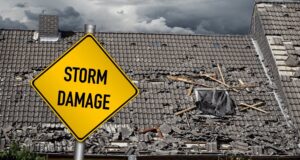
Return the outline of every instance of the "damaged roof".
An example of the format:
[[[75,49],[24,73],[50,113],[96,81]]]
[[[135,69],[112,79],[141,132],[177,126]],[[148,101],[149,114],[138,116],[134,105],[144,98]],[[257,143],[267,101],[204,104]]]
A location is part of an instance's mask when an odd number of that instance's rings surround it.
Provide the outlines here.
[[[268,72],[268,66],[264,64],[266,57],[265,51],[269,47],[267,39],[269,34],[264,28],[266,27],[261,12],[268,12],[263,8],[257,5],[252,26],[253,35],[214,35],[210,36],[198,35],[155,34],[137,33],[108,33],[98,32],[94,35],[139,88],[140,93],[136,99],[131,102],[86,140],[86,153],[91,154],[161,155],[180,154],[201,154],[205,153],[218,154],[275,155],[295,155],[299,154],[297,129],[290,125],[287,118],[291,112],[285,113],[283,106],[288,87],[291,83],[277,83],[276,79],[284,79],[273,72]],[[23,30],[0,30],[0,126],[3,126],[1,132],[0,149],[8,147],[11,142],[16,140],[36,152],[49,153],[59,153],[74,152],[74,139],[42,100],[30,86],[28,82],[83,36],[83,32],[61,32],[61,38],[55,42],[42,42],[34,39],[35,31]],[[205,113],[196,105],[199,100],[198,91],[212,92],[216,90],[226,91],[234,103],[234,113],[221,116]],[[291,43],[298,42],[299,35],[294,38],[290,38]],[[295,101],[295,109],[299,104],[295,96],[291,94]],[[265,35],[256,36],[260,30],[265,31]],[[290,118],[299,116],[295,111]],[[296,88],[292,88],[295,94],[299,93]]]
[[[259,41],[259,45],[263,52],[264,62],[269,70],[269,74],[272,75],[273,79],[277,86],[277,91],[283,103],[283,107],[285,111],[289,116],[288,118],[291,124],[299,130],[300,124],[300,108],[299,110],[300,103],[298,100],[300,96],[300,89],[299,91],[300,81],[299,77],[300,69],[299,57],[300,55],[300,34],[299,30],[300,14],[300,3],[296,1],[279,2],[269,1],[261,1],[257,4],[254,12],[252,30],[255,38]]]

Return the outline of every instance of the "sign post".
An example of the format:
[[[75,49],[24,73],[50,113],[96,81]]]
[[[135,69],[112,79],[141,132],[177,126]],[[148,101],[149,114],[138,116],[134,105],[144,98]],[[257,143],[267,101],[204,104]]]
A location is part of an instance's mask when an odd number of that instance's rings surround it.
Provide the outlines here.
[[[136,97],[138,93],[138,89],[117,64],[91,33],[95,32],[95,26],[89,25],[85,26],[87,34],[82,38],[49,66],[39,74],[31,81],[31,85],[43,99],[57,116],[65,125],[76,139],[76,142],[74,158],[76,160],[82,160],[84,156],[84,140],[100,126],[108,120],[122,108],[131,100]]]
[[[76,141],[75,149],[74,153],[75,151],[74,156],[74,160],[83,160],[84,158],[84,151],[85,143],[83,142]]]
[[[85,145],[84,141],[81,142],[79,141],[74,142],[76,143],[75,146],[74,160],[83,160],[84,158],[84,151]],[[94,25],[85,24],[85,33],[87,34],[91,33],[89,34],[94,34],[95,30],[96,30],[96,26]]]

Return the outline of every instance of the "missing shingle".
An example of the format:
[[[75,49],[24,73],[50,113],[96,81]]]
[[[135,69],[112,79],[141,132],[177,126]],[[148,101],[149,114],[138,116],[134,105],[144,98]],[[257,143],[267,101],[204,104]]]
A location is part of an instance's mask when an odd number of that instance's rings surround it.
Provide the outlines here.
[[[172,93],[170,91],[165,89],[162,89],[157,92],[158,93]]]
[[[103,41],[100,41],[100,44],[103,46],[107,44]]]
[[[286,13],[282,16],[285,17],[289,17],[289,15],[290,14]]]
[[[29,44],[35,42],[32,40],[28,40],[27,43]],[[0,39],[0,41],[1,41],[1,40]]]
[[[167,47],[167,45],[168,44],[165,43],[161,44],[161,47]]]
[[[44,66],[40,66],[38,67],[32,67],[31,69],[34,71],[41,71],[45,69],[46,68],[48,67]]]
[[[72,45],[74,43],[71,41],[66,41],[65,44]]]
[[[198,45],[196,44],[194,44],[190,47],[194,48],[198,48]]]
[[[131,42],[130,45],[131,46],[136,46],[136,43],[135,42]]]
[[[245,48],[246,49],[250,49],[252,47],[250,45],[246,45]]]
[[[170,106],[172,106],[168,103],[163,103],[162,105],[165,107]]]
[[[246,71],[247,69],[247,67],[227,67],[226,70],[226,72],[230,72],[241,71]]]
[[[224,45],[221,47],[227,49],[228,47],[228,45]]]

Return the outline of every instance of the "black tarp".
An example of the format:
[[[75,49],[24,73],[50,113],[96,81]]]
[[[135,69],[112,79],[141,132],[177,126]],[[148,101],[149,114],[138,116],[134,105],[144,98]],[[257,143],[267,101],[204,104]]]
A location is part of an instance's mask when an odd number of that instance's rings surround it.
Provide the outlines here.
[[[201,111],[205,114],[214,115],[219,117],[223,117],[226,115],[230,115],[235,114],[235,110],[236,106],[234,102],[230,97],[227,91],[223,90],[197,90],[198,102],[197,100],[196,104]]]

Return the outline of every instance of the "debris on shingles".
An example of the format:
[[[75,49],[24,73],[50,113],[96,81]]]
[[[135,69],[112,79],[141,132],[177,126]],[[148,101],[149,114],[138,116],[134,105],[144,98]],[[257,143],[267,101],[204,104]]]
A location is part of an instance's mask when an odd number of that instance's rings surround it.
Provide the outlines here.
[[[220,64],[217,65],[219,73],[221,77],[223,83],[225,83],[225,81],[222,70]]]
[[[194,107],[190,107],[186,109],[176,112],[175,115],[177,116],[189,111],[190,111],[194,109],[198,107],[196,106],[192,106]]]
[[[201,83],[196,82],[185,77],[181,77],[171,76],[167,76],[168,79],[173,80],[180,81],[188,83],[195,85],[197,85],[210,88],[208,85]]]
[[[285,64],[288,66],[292,67],[296,67],[299,66],[299,56],[298,55],[294,55],[290,54],[290,56],[289,54],[286,60],[285,59]]]
[[[195,149],[198,154],[205,153],[239,153],[252,155],[252,153],[263,155],[276,154],[285,154],[290,155],[298,145],[293,143],[297,133],[284,124],[280,121],[274,122],[263,123],[259,126],[255,125],[248,125],[244,127],[235,127],[234,120],[240,118],[236,115],[230,118],[226,117],[223,118],[204,116],[202,112],[198,110],[193,110],[182,115],[174,115],[172,119],[168,121],[157,127],[141,129],[129,125],[121,126],[106,124],[101,128],[97,129],[85,142],[86,146],[86,152],[90,154],[108,153],[121,154],[150,154],[155,155],[195,153]],[[74,145],[75,139],[62,127],[53,127],[53,125],[43,126],[5,126],[1,128],[0,147],[7,148],[12,141],[18,141],[21,145],[34,151],[45,152],[62,152],[66,153],[74,151]],[[191,128],[185,123],[186,119],[181,116],[188,116]],[[269,132],[260,132],[261,127],[268,128]],[[191,141],[194,146],[189,148]],[[257,146],[255,149],[251,146]]]
[[[293,77],[298,78],[300,78],[300,69],[297,69],[294,74]]]
[[[151,128],[147,128],[140,131],[140,133],[144,134],[150,132],[156,132],[157,133],[159,138],[163,138],[163,135],[159,127],[155,127]]]
[[[237,77],[237,79],[228,79],[228,83],[226,83],[226,78],[233,76],[233,72],[247,74],[251,74],[252,78],[255,74],[252,70],[246,67],[238,68],[228,67],[227,69],[219,64],[217,66],[217,71],[211,73],[209,72],[205,72],[205,70],[198,73],[192,73],[185,75],[169,75],[166,77],[170,80],[185,82],[185,83],[193,85],[191,88],[196,86],[200,86],[210,88],[216,88],[216,86],[209,86],[207,82],[208,80],[216,82],[220,84],[224,87],[229,90],[232,90],[236,92],[239,92],[239,90],[244,90],[244,88],[247,92],[251,92],[250,88],[255,89],[259,88],[257,83],[262,83],[262,81],[260,82],[255,81],[245,82],[240,78],[238,78],[239,74],[238,74],[233,77]],[[221,68],[225,68],[226,73],[227,77],[223,74],[223,70],[225,70]],[[188,96],[190,92],[190,90],[189,89],[188,92]]]
[[[209,79],[217,82],[223,85],[229,89],[231,89],[236,92],[237,92],[239,91],[235,89],[230,86],[224,82],[221,81],[213,77],[208,75],[209,74],[200,74],[200,76],[203,76],[209,78]]]
[[[34,70],[31,72],[19,72],[15,73],[15,77],[16,83],[13,85],[16,86],[29,85],[30,80],[34,79],[32,78],[38,73]]]
[[[122,139],[123,140],[128,139],[133,132],[133,130],[129,127],[121,127],[120,130],[121,135]]]
[[[246,91],[250,92],[250,89],[248,88],[252,88],[259,87],[255,84],[251,83],[246,83],[244,82],[240,79],[238,79],[239,83],[239,85],[233,87],[233,88],[240,89],[246,89]]]

